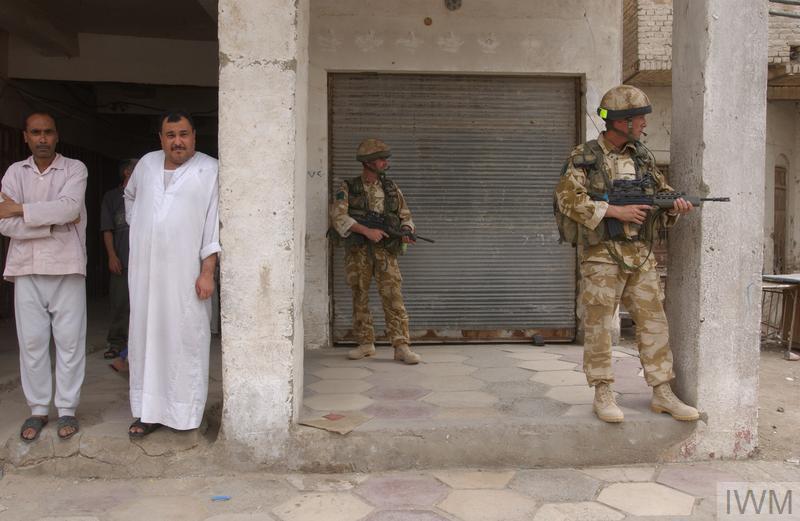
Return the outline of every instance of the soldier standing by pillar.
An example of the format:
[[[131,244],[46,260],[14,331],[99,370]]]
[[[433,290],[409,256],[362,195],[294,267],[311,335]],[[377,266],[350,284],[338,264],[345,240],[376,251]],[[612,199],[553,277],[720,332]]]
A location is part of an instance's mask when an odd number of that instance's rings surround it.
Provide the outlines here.
[[[394,182],[386,178],[391,151],[388,145],[377,139],[367,139],[359,145],[356,158],[363,166],[361,175],[342,183],[336,193],[331,213],[333,229],[341,238],[345,248],[345,266],[347,281],[353,292],[353,331],[360,346],[348,352],[348,358],[355,360],[375,355],[373,321],[368,302],[368,293],[371,280],[374,276],[383,307],[388,335],[395,351],[394,358],[407,364],[417,364],[421,357],[410,349],[409,342],[408,316],[404,304],[401,289],[402,280],[396,256],[402,251],[403,243],[413,243],[410,237],[391,237],[382,230],[368,227],[356,221],[371,211],[382,215],[386,223],[394,229],[414,232],[414,226],[409,209],[401,192]]]
[[[669,212],[656,211],[645,205],[615,206],[606,202],[613,180],[648,180],[654,192],[673,191],[655,166],[654,158],[639,140],[646,125],[645,115],[652,111],[649,99],[638,88],[622,85],[611,89],[602,98],[598,113],[606,122],[606,129],[598,138],[576,147],[565,164],[555,195],[555,213],[562,239],[578,247],[581,277],[580,300],[584,308],[583,319],[585,333],[583,366],[589,385],[595,387],[594,412],[603,421],[614,423],[623,421],[623,412],[617,405],[611,388],[614,378],[612,370],[611,321],[620,302],[630,311],[637,327],[638,348],[646,382],[654,389],[650,408],[656,412],[667,412],[677,420],[692,421],[699,419],[698,411],[680,401],[672,392],[669,382],[674,378],[672,353],[668,342],[668,326],[662,304],[663,296],[651,246],[660,228],[671,226],[679,215],[692,211],[692,204],[678,198]],[[608,218],[623,222],[624,237],[610,237],[608,230]]]

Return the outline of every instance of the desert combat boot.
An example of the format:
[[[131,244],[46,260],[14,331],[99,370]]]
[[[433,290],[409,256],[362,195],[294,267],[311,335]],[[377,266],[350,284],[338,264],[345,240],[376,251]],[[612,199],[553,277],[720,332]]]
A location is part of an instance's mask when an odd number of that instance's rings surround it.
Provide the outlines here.
[[[595,385],[595,396],[593,404],[593,410],[600,420],[610,423],[618,423],[623,421],[624,417],[622,410],[617,405],[611,388],[608,383],[602,382]]]
[[[395,346],[394,359],[398,361],[402,361],[409,365],[419,364],[421,357],[416,353],[414,353],[408,345],[400,345],[396,347]]]
[[[658,413],[669,413],[673,418],[683,421],[695,421],[699,419],[699,412],[694,408],[682,402],[672,391],[669,383],[664,383],[653,387],[653,395],[651,403],[651,411]]]
[[[348,358],[352,360],[358,360],[367,357],[373,356],[376,354],[376,350],[374,344],[370,343],[371,344],[361,344],[356,348],[348,351]]]

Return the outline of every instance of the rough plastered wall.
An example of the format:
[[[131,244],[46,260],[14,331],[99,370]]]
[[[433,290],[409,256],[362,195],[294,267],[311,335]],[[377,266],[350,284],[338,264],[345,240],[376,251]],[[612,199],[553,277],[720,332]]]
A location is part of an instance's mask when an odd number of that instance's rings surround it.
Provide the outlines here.
[[[515,74],[558,74],[585,75],[587,115],[584,122],[587,137],[594,137],[603,124],[591,115],[605,91],[621,81],[622,29],[619,0],[541,0],[465,1],[460,9],[448,12],[443,1],[417,0],[394,2],[387,0],[314,0],[311,4],[309,91],[306,280],[304,316],[307,348],[328,347],[330,338],[329,253],[325,233],[328,227],[327,76],[328,71],[432,72],[439,73]],[[432,20],[430,26],[424,23],[427,16]]]
[[[758,445],[758,377],[763,225],[767,71],[763,60],[767,51],[767,14],[763,4],[749,0],[674,0],[673,93],[674,106],[671,139],[671,184],[681,191],[730,195],[731,203],[705,207],[695,215],[679,220],[670,236],[666,310],[670,328],[670,342],[675,358],[675,392],[704,413],[691,438],[676,447],[676,456],[687,459],[742,458],[751,456]]]
[[[767,106],[767,124],[766,157],[764,172],[765,180],[764,237],[763,245],[764,259],[764,273],[773,273],[774,187],[774,170],[777,165],[787,168],[787,223],[786,227],[787,239],[786,252],[787,272],[800,272],[800,207],[800,178],[795,151],[799,143],[798,131],[800,127],[800,108],[796,102],[786,101],[770,101]],[[654,154],[658,164],[670,164],[670,141],[672,110],[671,87],[642,87],[652,102],[653,112],[648,116],[646,133],[649,135],[642,140]],[[735,172],[735,165],[731,165],[731,172]],[[671,175],[680,175],[673,171]]]
[[[656,158],[657,164],[670,164],[669,154],[672,112],[672,100],[671,87],[662,87],[644,86],[640,88],[646,93],[650,100],[654,111],[647,116],[646,136],[642,138],[643,143],[651,150]]]
[[[786,257],[787,271],[791,272],[800,270],[800,259],[798,259],[797,234],[798,212],[797,207],[798,173],[795,149],[797,142],[798,118],[798,106],[796,102],[788,101],[774,101],[767,104],[767,130],[765,168],[765,201],[764,224],[764,273],[773,273],[774,239],[773,235],[774,229],[775,176],[774,172],[776,167],[784,167],[787,171],[787,221],[786,225],[787,241]]]

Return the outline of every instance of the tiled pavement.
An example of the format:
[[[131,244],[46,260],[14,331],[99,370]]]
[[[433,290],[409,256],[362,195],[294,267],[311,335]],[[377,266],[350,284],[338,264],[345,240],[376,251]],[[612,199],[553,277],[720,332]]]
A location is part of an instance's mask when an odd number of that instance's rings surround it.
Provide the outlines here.
[[[208,477],[187,477],[175,479],[79,480],[13,475],[0,479],[0,520],[79,521],[125,521],[129,520],[212,521],[499,521],[711,520],[716,518],[716,483],[733,481],[800,482],[800,466],[760,461],[740,461],[622,467],[515,470],[456,469],[364,474],[238,474]]]
[[[366,421],[356,428],[357,432],[423,421],[428,425],[461,420],[472,424],[513,419],[528,421],[551,421],[556,418],[591,417],[592,390],[588,387],[581,367],[582,347],[574,345],[550,345],[542,347],[520,344],[425,346],[414,347],[422,356],[422,363],[411,367],[392,360],[392,348],[378,348],[377,356],[355,361],[346,359],[346,350],[338,349],[307,353],[305,361],[305,387],[302,418],[317,418],[333,413],[344,415],[357,411]],[[638,357],[632,352],[615,347],[613,361],[619,402],[628,419],[654,414],[649,411],[650,390],[644,382]]]
[[[619,348],[613,352],[619,401],[626,414],[626,423],[609,426],[594,418],[591,409],[592,393],[587,386],[580,368],[581,346],[571,345],[548,345],[501,344],[495,345],[443,345],[418,347],[424,362],[412,367],[393,360],[391,348],[379,347],[378,356],[357,361],[347,360],[345,348],[306,353],[305,364],[305,389],[301,420],[340,416],[355,420],[356,430],[344,436],[305,426],[296,427],[288,469],[316,472],[375,471],[467,466],[476,467],[594,465],[623,464],[657,461],[670,447],[686,438],[694,427],[648,411],[650,392],[640,375],[639,358]],[[206,417],[210,429],[185,435],[162,430],[149,437],[140,447],[128,441],[127,381],[109,370],[101,352],[90,353],[79,415],[82,429],[72,444],[55,441],[54,427],[48,426],[37,444],[27,445],[18,440],[18,428],[28,413],[20,388],[0,392],[0,416],[8,420],[0,426],[0,438],[9,442],[0,446],[0,460],[5,459],[18,468],[38,465],[41,472],[58,475],[99,476],[109,478],[173,476],[203,468],[206,464],[197,457],[214,459],[214,441],[221,411],[221,377],[219,342],[216,338],[212,350],[211,377]],[[139,457],[141,450],[170,457],[152,458],[145,467],[126,465]],[[192,459],[175,451],[192,450]]]

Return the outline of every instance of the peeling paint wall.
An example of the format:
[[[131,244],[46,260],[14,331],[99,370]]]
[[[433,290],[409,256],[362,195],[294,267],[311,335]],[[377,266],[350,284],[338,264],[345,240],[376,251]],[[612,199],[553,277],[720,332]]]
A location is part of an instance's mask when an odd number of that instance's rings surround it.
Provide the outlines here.
[[[245,461],[272,461],[285,457],[290,426],[297,420],[303,388],[303,274],[305,215],[307,40],[308,3],[303,0],[221,0],[220,5],[220,212],[222,252],[221,277],[223,376],[223,412],[222,439],[234,449],[230,452]]]
[[[415,0],[396,2],[385,0],[314,0],[311,6],[307,196],[306,292],[304,317],[307,348],[330,347],[329,251],[326,238],[328,197],[327,72],[334,71],[415,72],[496,74],[585,75],[587,116],[583,118],[587,137],[594,137],[604,125],[593,114],[603,92],[621,81],[622,9],[618,0],[607,0],[587,2],[574,0],[505,1],[465,2],[457,11],[447,11],[443,1]],[[353,169],[356,173],[359,167],[354,160]]]
[[[730,195],[732,203],[706,207],[695,215],[680,219],[671,233],[668,247],[670,262],[666,306],[677,379],[673,384],[677,394],[697,407],[705,416],[693,439],[686,446],[688,458],[739,458],[751,456],[757,446],[758,380],[764,192],[767,72],[763,62],[767,49],[767,17],[762,5],[748,0],[674,0],[673,101],[671,182],[677,189],[692,192],[707,189],[712,193]]]

